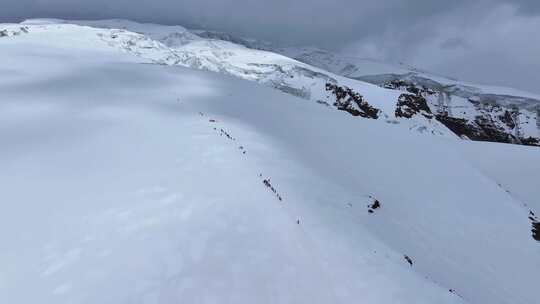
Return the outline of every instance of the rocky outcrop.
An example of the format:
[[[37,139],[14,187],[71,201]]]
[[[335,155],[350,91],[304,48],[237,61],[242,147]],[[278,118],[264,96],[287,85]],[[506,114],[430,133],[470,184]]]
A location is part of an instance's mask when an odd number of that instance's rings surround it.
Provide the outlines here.
[[[520,140],[521,144],[529,146],[540,146],[540,139],[532,137],[529,137],[525,138],[520,138]]]
[[[474,137],[470,138],[474,140],[499,142],[506,143],[517,143],[516,139],[513,135],[509,134],[503,129],[497,126],[495,122],[490,115],[480,115],[475,117],[472,125],[474,128],[475,124],[478,128],[476,128],[477,131]]]
[[[381,208],[381,204],[380,204],[379,200],[375,199],[375,198],[370,196],[370,198],[372,201],[372,203],[368,205],[368,213],[372,214],[373,213],[378,209]]]
[[[388,81],[382,84],[382,87],[389,89],[405,91],[415,95],[420,95],[424,94],[431,95],[436,94],[436,91],[435,91],[424,86],[405,81],[405,80],[396,79]]]
[[[446,92],[446,88],[441,87],[439,91],[423,85],[397,79],[393,79],[381,84],[385,88],[408,92],[400,95],[396,105],[395,116],[399,118],[410,118],[419,114],[428,119],[434,118],[460,137],[478,141],[485,141],[540,146],[540,138],[521,133],[522,124],[530,124],[533,120],[529,112],[523,111],[515,105],[506,106],[496,103],[487,103],[478,98],[467,98],[468,104],[458,107],[459,111],[453,110],[453,106],[449,104],[452,97]]]
[[[516,122],[515,122],[513,114],[510,111],[506,110],[503,115],[500,115],[497,117],[511,129],[514,129],[516,126]]]
[[[540,242],[540,222],[536,221],[535,220],[532,224],[532,236],[535,240]]]
[[[398,97],[398,101],[396,106],[395,115],[396,117],[407,118],[411,118],[415,115],[420,114],[429,119],[433,118],[433,115],[427,103],[426,99],[422,96],[418,94],[402,94]]]
[[[366,118],[374,119],[378,119],[380,110],[371,106],[367,101],[363,100],[363,96],[349,88],[344,86],[339,86],[336,84],[326,83],[326,91],[330,92],[334,95],[335,101],[333,105],[337,107],[337,109],[347,112],[354,116],[358,116]]]
[[[30,32],[29,31],[28,27],[24,26],[16,28],[14,28],[0,29],[0,38],[5,37],[13,36],[17,36],[22,34],[26,34]]]
[[[529,220],[531,221],[532,227],[532,236],[535,240],[540,242],[540,221],[536,215],[531,211],[529,213]]]
[[[477,116],[473,121],[462,118],[455,118],[444,114],[436,115],[436,119],[457,135],[463,138],[479,141],[485,141],[507,143],[516,143],[517,141],[514,136],[497,127],[493,122],[487,118],[482,116]]]

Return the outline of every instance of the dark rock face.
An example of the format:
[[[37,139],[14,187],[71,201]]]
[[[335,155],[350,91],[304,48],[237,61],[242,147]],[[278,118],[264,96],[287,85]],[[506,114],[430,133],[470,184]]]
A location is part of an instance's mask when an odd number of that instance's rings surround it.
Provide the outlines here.
[[[523,145],[532,146],[540,146],[540,139],[532,137],[529,137],[525,138],[521,138],[521,142]]]
[[[532,236],[535,240],[540,242],[540,221],[531,210],[529,213],[529,220],[531,221],[532,227]]]
[[[473,119],[456,117],[449,113],[449,108],[439,109],[438,114],[435,115],[426,99],[430,96],[438,94],[446,94],[447,99],[449,95],[443,90],[439,91],[404,80],[395,79],[386,82],[381,85],[385,88],[392,89],[408,92],[399,95],[394,116],[404,118],[411,118],[419,113],[428,119],[435,118],[458,136],[477,141],[485,141],[540,146],[540,139],[533,137],[522,137],[519,131],[520,126],[519,119],[519,109],[514,106],[504,106],[494,103],[483,103],[473,98],[469,98],[470,108],[477,114]],[[442,105],[430,105],[437,107]]]
[[[417,95],[425,94],[430,95],[436,94],[436,92],[426,87],[409,82],[402,80],[395,79],[397,80],[392,80],[384,83],[382,86],[384,88],[397,90],[406,91],[412,94]]]
[[[23,27],[19,27],[19,29],[18,30],[14,29],[10,30],[6,29],[0,29],[0,38],[5,37],[12,36],[16,36],[29,33],[28,27],[24,26]]]
[[[358,116],[366,118],[374,119],[378,119],[378,117],[380,110],[372,106],[367,102],[363,100],[363,96],[347,87],[342,87],[335,84],[330,83],[326,83],[326,91],[330,92],[335,96],[336,100],[333,104],[340,110],[345,111],[349,113],[354,116]]]
[[[490,120],[483,116],[477,116],[474,121],[471,121],[466,119],[450,117],[446,115],[440,114],[436,115],[436,119],[443,124],[458,136],[462,137],[464,136],[472,140],[481,141],[485,141],[507,143],[514,143],[515,139],[512,135],[508,134],[496,126],[493,121]]]
[[[499,119],[507,125],[510,129],[514,129],[516,126],[516,124],[510,111],[506,110],[503,115],[501,115],[500,114]]]
[[[508,143],[512,143],[516,142],[515,138],[511,135],[507,133],[501,128],[497,127],[495,123],[490,116],[475,116],[474,123],[479,127],[479,131],[476,137],[471,139],[475,140],[484,141],[488,141]]]
[[[519,110],[515,107],[506,107],[495,104],[489,104],[475,103],[474,105],[480,115],[476,116],[474,120],[468,122],[482,130],[478,138],[470,138],[474,140],[507,143],[535,146],[540,146],[540,139],[532,137],[523,137],[520,130]],[[509,127],[509,130],[505,130],[503,126]],[[501,115],[497,115],[497,113],[504,113]]]
[[[395,112],[396,117],[410,118],[417,114],[420,114],[429,119],[433,118],[433,115],[429,107],[425,98],[418,94],[401,94],[398,98],[398,100]]]
[[[368,213],[372,214],[373,212],[374,214],[375,210],[380,208],[381,206],[380,201],[372,197],[369,197],[374,201],[369,205],[368,206]]]
[[[533,222],[532,224],[533,226],[532,231],[532,235],[535,240],[540,242],[540,222]]]
[[[440,114],[435,117],[439,121],[443,124],[453,132],[460,137],[465,136],[469,138],[475,136],[475,131],[474,133],[472,129],[471,131],[471,126],[468,125],[468,121],[465,119],[455,118]]]

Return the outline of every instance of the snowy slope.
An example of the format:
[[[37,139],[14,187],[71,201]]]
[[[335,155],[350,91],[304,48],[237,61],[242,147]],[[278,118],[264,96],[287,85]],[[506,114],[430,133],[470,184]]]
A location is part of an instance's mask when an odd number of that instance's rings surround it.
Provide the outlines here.
[[[328,85],[336,85],[342,90],[349,90],[362,96],[362,100],[380,111],[378,118],[386,119],[390,123],[403,123],[411,130],[423,133],[476,140],[535,145],[540,145],[540,120],[536,112],[540,112],[540,101],[528,97],[496,94],[520,92],[486,90],[425,72],[403,65],[397,67],[373,60],[339,56],[316,48],[276,48],[267,43],[232,36],[224,33],[204,31],[189,31],[179,26],[164,26],[153,24],[141,24],[124,20],[102,20],[98,21],[68,21],[83,25],[116,30],[109,35],[103,35],[102,39],[111,45],[161,64],[178,65],[224,73],[264,84],[296,96],[358,115],[358,106],[352,102],[336,100],[337,93],[328,90]],[[398,115],[398,107],[419,108],[426,109],[422,114],[415,109],[411,115]],[[47,24],[51,21],[29,20],[25,24]],[[384,90],[367,83],[398,91]],[[399,105],[401,99],[405,104]]]
[[[391,124],[384,120],[362,119],[250,82],[220,74],[156,64],[178,59],[179,53],[163,44],[138,33],[49,22],[36,25],[0,25],[15,34],[0,38],[0,56],[11,61],[0,66],[0,157],[0,184],[5,185],[0,193],[0,240],[0,303],[358,303],[537,303],[536,278],[540,263],[540,244],[532,238],[528,209],[498,184],[501,173],[476,157],[476,151],[500,151],[500,155],[510,155],[505,145],[475,143],[476,150],[469,151],[452,138],[424,136],[411,132],[405,123]],[[515,176],[513,191],[528,198],[534,190],[528,176]],[[533,150],[517,150],[533,161],[515,164],[540,171]],[[367,100],[393,92],[365,84]],[[372,102],[384,109],[383,101]]]
[[[540,187],[537,186],[540,179],[540,172],[537,166],[540,161],[540,153],[533,147],[527,148],[511,145],[483,144],[468,143],[468,144],[460,146],[465,156],[474,162],[475,166],[488,176],[494,180],[504,188],[519,201],[530,207],[535,212],[540,212]],[[485,157],[488,153],[491,157]]]
[[[167,65],[177,65],[223,73],[260,83],[277,89],[289,94],[327,106],[353,112],[359,108],[352,101],[348,105],[346,100],[336,100],[336,95],[327,89],[328,84],[336,85],[343,89],[350,89],[354,92],[362,95],[364,101],[379,110],[378,118],[393,124],[400,123],[414,132],[455,138],[454,133],[435,119],[427,119],[421,115],[415,115],[406,119],[395,115],[397,101],[401,93],[381,88],[368,83],[340,76],[275,53],[246,47],[243,39],[240,44],[209,37],[199,31],[191,32],[179,26],[163,26],[152,24],[141,24],[123,20],[102,20],[100,21],[53,21],[57,23],[75,23],[81,25],[111,29],[110,33],[101,35],[101,39],[110,45],[145,59],[150,59],[156,63]],[[24,24],[38,24],[45,27],[50,26],[50,20],[28,20]],[[176,40],[170,37],[181,37]]]

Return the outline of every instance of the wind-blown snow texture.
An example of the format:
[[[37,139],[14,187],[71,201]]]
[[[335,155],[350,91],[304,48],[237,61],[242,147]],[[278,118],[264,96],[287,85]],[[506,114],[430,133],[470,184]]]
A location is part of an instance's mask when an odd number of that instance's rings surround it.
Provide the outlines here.
[[[360,91],[366,100],[386,114],[385,119],[365,119],[250,82],[220,74],[154,63],[185,62],[211,64],[210,56],[224,56],[219,47],[176,51],[156,40],[164,28],[138,25],[143,35],[128,31],[75,25],[52,20],[0,26],[7,34],[0,38],[0,57],[6,59],[0,67],[0,207],[0,303],[519,303],[538,303],[536,289],[540,258],[540,243],[532,239],[529,212],[539,212],[537,184],[540,162],[538,148],[457,141],[454,137],[426,136],[410,130],[410,124],[392,116],[399,93],[316,70],[336,78],[336,82]],[[266,59],[226,53],[231,63],[226,73],[245,63],[257,72],[279,69],[249,65]],[[170,35],[179,46],[197,38],[176,28]],[[287,57],[266,53],[283,61],[292,62]],[[389,97],[395,105],[385,104]]]

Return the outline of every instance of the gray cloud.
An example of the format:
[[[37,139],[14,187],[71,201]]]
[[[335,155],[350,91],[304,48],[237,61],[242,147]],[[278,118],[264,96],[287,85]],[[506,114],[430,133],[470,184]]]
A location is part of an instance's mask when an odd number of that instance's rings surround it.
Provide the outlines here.
[[[440,44],[440,48],[443,49],[453,50],[454,49],[462,48],[466,49],[468,47],[468,43],[462,38],[456,38],[450,38],[444,41]]]
[[[35,17],[54,17],[68,19],[128,18],[138,21],[182,25],[193,28],[214,29],[286,44],[308,44],[336,50],[343,50],[361,56],[375,56],[381,59],[408,62],[435,72],[452,74],[460,78],[483,82],[512,85],[540,93],[540,89],[533,79],[539,79],[540,61],[539,56],[540,40],[533,30],[540,28],[540,0],[475,0],[434,1],[430,0],[296,0],[153,0],[0,0],[0,21],[10,22]]]

